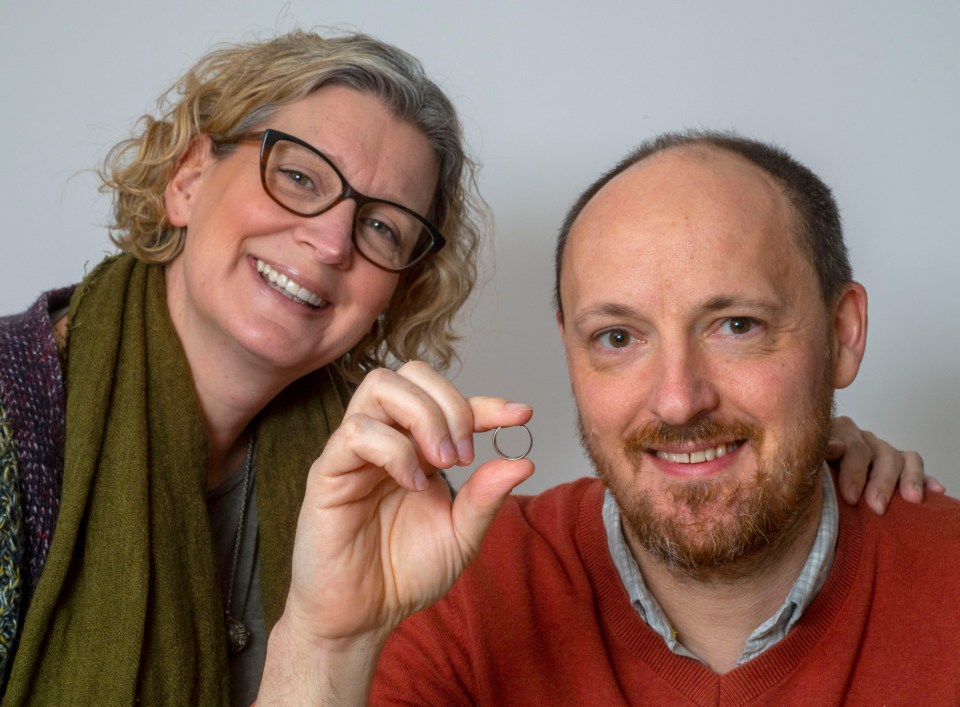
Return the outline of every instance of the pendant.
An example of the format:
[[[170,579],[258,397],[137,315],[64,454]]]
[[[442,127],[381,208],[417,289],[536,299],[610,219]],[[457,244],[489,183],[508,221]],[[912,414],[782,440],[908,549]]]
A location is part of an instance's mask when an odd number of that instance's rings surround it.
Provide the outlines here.
[[[237,655],[243,651],[248,645],[250,637],[250,632],[244,624],[232,616],[229,610],[225,610],[225,618],[226,634],[228,651],[230,655]]]

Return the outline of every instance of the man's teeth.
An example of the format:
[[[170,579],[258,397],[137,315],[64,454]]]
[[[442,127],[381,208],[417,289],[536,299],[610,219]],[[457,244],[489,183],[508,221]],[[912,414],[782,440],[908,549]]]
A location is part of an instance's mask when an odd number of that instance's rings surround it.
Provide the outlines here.
[[[720,445],[690,453],[670,453],[662,451],[656,451],[656,456],[661,459],[675,463],[688,464],[694,464],[712,460],[723,456],[735,450],[739,446],[739,442]]]
[[[326,302],[317,295],[285,275],[278,272],[262,260],[257,259],[257,269],[263,278],[272,288],[291,299],[316,307],[323,306]]]

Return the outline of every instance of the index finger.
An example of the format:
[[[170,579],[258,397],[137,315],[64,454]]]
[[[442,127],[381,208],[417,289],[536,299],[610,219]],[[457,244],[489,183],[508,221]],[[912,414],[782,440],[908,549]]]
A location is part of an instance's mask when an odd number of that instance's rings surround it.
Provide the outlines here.
[[[445,419],[448,437],[440,442],[441,456],[445,462],[467,465],[474,461],[473,433],[486,431],[498,427],[519,425],[528,421],[532,415],[532,407],[497,397],[476,396],[466,400],[453,383],[423,362],[413,361],[407,363],[398,370],[397,374],[417,385],[420,390],[424,391],[437,406]],[[451,458],[450,445],[455,449],[455,458]]]
[[[500,427],[523,425],[533,417],[533,408],[527,404],[511,401],[503,398],[484,396],[475,396],[468,399],[469,404],[473,412],[473,432],[484,432]]]
[[[407,364],[398,371],[379,369],[369,372],[355,393],[347,408],[347,416],[359,413],[409,434],[426,460],[436,468],[449,468],[459,461],[452,439],[451,424],[458,430],[457,434],[469,434],[472,424],[472,412],[464,396],[448,381],[424,363],[415,365]],[[467,432],[458,432],[465,428]]]

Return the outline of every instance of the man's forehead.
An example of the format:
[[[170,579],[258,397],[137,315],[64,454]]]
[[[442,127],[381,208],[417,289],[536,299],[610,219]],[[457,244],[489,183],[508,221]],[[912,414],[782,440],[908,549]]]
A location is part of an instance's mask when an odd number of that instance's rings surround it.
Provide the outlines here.
[[[574,305],[573,296],[583,305],[610,290],[626,297],[630,293],[701,289],[700,296],[712,296],[716,287],[726,292],[767,290],[792,268],[797,276],[796,258],[802,258],[793,237],[793,208],[781,189],[770,176],[746,160],[723,150],[697,147],[670,149],[632,166],[610,181],[585,207],[570,232],[563,268],[567,274],[561,280],[565,304]]]
[[[793,220],[792,206],[781,188],[771,176],[748,160],[734,153],[711,145],[693,144],[668,149],[653,155],[631,166],[609,181],[584,208],[571,229],[570,237],[587,230],[596,222],[601,225],[622,220],[638,222],[661,219],[671,220],[694,217],[708,210],[732,216],[759,218],[768,215]]]

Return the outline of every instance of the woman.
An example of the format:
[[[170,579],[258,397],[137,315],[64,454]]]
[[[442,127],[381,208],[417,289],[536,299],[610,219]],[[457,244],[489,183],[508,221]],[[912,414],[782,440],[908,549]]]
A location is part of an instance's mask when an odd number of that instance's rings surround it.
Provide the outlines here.
[[[9,623],[29,603],[7,689],[7,701],[62,702],[61,682],[73,700],[101,701],[104,689],[122,702],[168,700],[182,704],[218,702],[227,684],[223,601],[231,618],[274,623],[283,608],[294,527],[306,471],[339,420],[353,380],[388,358],[427,357],[443,367],[453,355],[451,320],[473,287],[478,228],[471,172],[452,105],[409,55],[362,35],[332,39],[296,32],[269,42],[220,49],[203,58],[167,96],[159,119],[144,118],[139,135],[113,149],[104,169],[105,186],[116,194],[114,240],[127,254],[101,264],[76,290],[53,293],[35,307],[33,321],[53,310],[66,377],[66,407],[59,400],[57,349],[39,333],[47,367],[40,375],[53,392],[35,434],[56,428],[45,442],[63,457],[63,489],[56,488],[60,460],[44,461],[50,482],[22,502],[47,514],[39,527],[27,519],[29,577],[25,577]],[[239,477],[231,520],[214,507],[213,526],[223,526],[219,583],[203,494]],[[263,658],[264,635],[239,654],[238,675]],[[258,589],[253,550],[236,542],[258,537],[264,582]],[[5,385],[6,406],[18,427],[16,391]],[[104,670],[90,670],[89,655],[96,655]],[[43,543],[56,530],[48,555]],[[33,460],[20,460],[26,475]]]
[[[115,199],[114,241],[125,253],[103,262],[76,288],[47,293],[27,312],[0,324],[5,515],[2,644],[7,703],[225,704],[247,704],[257,691],[270,631],[283,613],[283,633],[296,632],[303,602],[287,603],[294,533],[308,469],[341,419],[354,382],[367,371],[395,360],[426,359],[442,370],[453,357],[451,321],[474,285],[479,210],[454,108],[411,56],[361,34],[328,39],[297,31],[274,40],[217,49],[200,60],[162,100],[160,118],[144,118],[138,135],[114,148],[101,172]],[[448,467],[473,460],[467,430],[459,445],[441,439],[434,466]],[[496,400],[484,424],[513,424],[530,418],[530,409]],[[903,461],[888,450],[880,487],[890,493]],[[864,474],[872,453],[855,465],[852,481]],[[846,442],[863,446],[858,431],[847,428]],[[311,561],[302,556],[294,560],[294,573]]]

